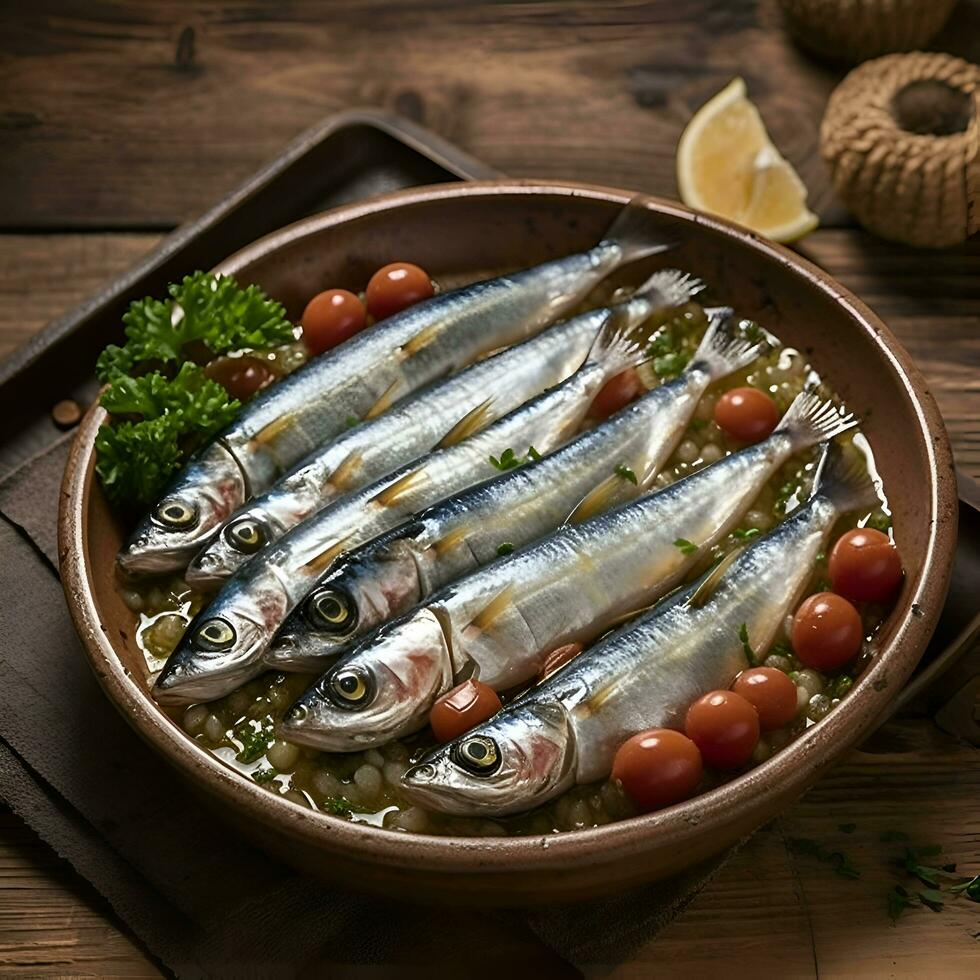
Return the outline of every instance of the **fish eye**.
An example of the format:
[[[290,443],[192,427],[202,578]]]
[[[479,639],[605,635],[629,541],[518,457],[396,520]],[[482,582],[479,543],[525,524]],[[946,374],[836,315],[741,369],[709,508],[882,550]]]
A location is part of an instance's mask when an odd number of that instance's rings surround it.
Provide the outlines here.
[[[250,517],[245,517],[228,525],[224,533],[227,543],[236,550],[246,554],[253,554],[266,545],[267,541],[267,536],[265,528],[261,523]]]
[[[497,744],[491,737],[475,735],[465,739],[457,745],[453,753],[454,761],[470,773],[480,776],[487,776],[492,774],[499,768],[501,760]]]
[[[305,606],[306,617],[311,626],[316,630],[335,635],[344,635],[353,631],[357,624],[357,608],[347,591],[334,587],[325,587],[314,592],[308,599]]]
[[[194,645],[203,650],[216,652],[228,649],[234,644],[237,638],[236,632],[232,625],[225,620],[218,618],[214,618],[204,622],[197,630],[193,639]]]
[[[177,530],[187,530],[194,526],[198,519],[198,510],[196,506],[175,498],[163,500],[157,507],[152,515],[155,522],[168,529]]]
[[[359,668],[348,667],[340,669],[330,678],[329,689],[333,700],[338,706],[347,708],[360,707],[368,700],[372,690],[371,678],[365,671]]]

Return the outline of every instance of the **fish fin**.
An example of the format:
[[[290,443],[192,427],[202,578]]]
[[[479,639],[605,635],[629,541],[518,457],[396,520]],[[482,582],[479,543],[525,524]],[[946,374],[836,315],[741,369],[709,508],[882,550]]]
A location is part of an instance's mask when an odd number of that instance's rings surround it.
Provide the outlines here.
[[[327,569],[337,557],[347,548],[347,544],[351,539],[351,535],[346,535],[340,539],[335,541],[303,565],[303,569],[318,575]]]
[[[362,450],[352,450],[334,470],[326,482],[341,491],[353,489],[356,471],[365,458]]]
[[[747,366],[759,356],[766,345],[762,343],[754,343],[746,338],[735,333],[733,328],[736,321],[726,310],[712,313],[709,319],[709,325],[700,343],[691,360],[689,367],[696,365],[708,371],[712,382],[727,376]]]
[[[744,548],[737,548],[726,555],[707,573],[686,601],[687,605],[693,608],[701,608],[717,588],[724,575],[741,554]]]
[[[657,309],[684,306],[706,287],[704,282],[695,276],[677,269],[663,269],[654,273],[634,291],[631,298],[645,299]]]
[[[436,322],[425,328],[418,333],[401,346],[401,351],[404,356],[408,357],[413,355],[427,346],[441,334],[443,328],[443,324]]]
[[[665,232],[665,219],[649,206],[643,197],[637,196],[627,203],[622,209],[614,222],[603,237],[603,242],[618,244],[622,252],[621,264],[626,264],[659,253],[675,246],[677,242]]]
[[[493,624],[513,603],[514,585],[508,585],[503,589],[473,617],[468,626],[480,632],[486,632]]]
[[[846,447],[832,441],[824,446],[815,477],[811,497],[821,496],[831,501],[840,513],[877,507],[881,501],[875,481],[869,470],[867,460],[862,450],[853,445]]]
[[[580,523],[607,511],[616,504],[623,491],[623,479],[614,472],[598,484],[579,502],[566,519],[566,524]]]
[[[438,444],[437,448],[444,448],[454,445],[475,434],[487,426],[493,419],[492,407],[495,399],[490,397],[462,417],[442,439]]]
[[[466,528],[458,527],[432,543],[431,547],[437,556],[441,556],[456,548],[467,536]]]
[[[822,442],[828,441],[857,425],[855,417],[834,401],[817,391],[804,391],[799,394],[790,405],[779,424],[776,431],[788,435],[792,441],[794,451],[798,452]]]
[[[396,378],[385,390],[364,416],[364,421],[372,419],[376,417],[391,407],[397,398],[399,391],[403,383],[401,378]]]
[[[266,445],[274,441],[280,435],[296,424],[297,418],[294,413],[285,413],[264,426],[253,435],[249,441],[254,444],[261,445]]]
[[[408,493],[415,489],[428,478],[424,468],[419,468],[410,471],[386,487],[373,497],[370,502],[385,507],[393,505]]]
[[[606,380],[642,363],[647,359],[643,346],[630,336],[634,327],[628,310],[625,306],[615,308],[611,310],[593,343],[584,364],[593,364],[601,367]]]

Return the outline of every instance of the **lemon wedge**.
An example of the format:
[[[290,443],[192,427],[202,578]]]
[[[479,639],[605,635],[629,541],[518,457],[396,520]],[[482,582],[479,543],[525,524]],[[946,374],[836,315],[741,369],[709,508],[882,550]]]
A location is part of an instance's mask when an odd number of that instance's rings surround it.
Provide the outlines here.
[[[748,98],[744,81],[736,77],[731,83],[700,108],[685,128],[677,148],[677,177],[681,198],[690,207],[733,220],[775,241],[792,242],[818,227],[818,217],[806,208],[807,190],[797,173],[772,143],[758,110]]]

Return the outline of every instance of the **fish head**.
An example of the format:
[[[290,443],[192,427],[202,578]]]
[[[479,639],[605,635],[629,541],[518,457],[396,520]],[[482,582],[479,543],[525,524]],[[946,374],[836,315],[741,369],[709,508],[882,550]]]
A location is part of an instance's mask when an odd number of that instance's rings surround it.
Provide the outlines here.
[[[295,670],[310,669],[322,671],[328,663],[351,652],[357,638],[415,605],[423,597],[418,568],[407,548],[397,542],[391,547],[370,547],[341,557],[320,582],[307,594],[276,638],[265,659],[270,667]]]
[[[554,701],[543,701],[514,706],[431,753],[406,771],[401,782],[404,793],[411,801],[429,809],[456,815],[506,815],[530,809],[555,797],[574,782],[575,744],[564,707]]]
[[[357,646],[352,653],[327,670],[284,716],[279,729],[284,739],[330,751],[356,751],[377,746],[423,727],[435,699],[451,687],[453,674],[449,647],[441,623],[430,609],[421,609],[388,625]]]
[[[216,443],[193,461],[184,473],[136,528],[117,556],[117,563],[124,574],[143,575],[182,571],[192,557],[204,546],[224,520],[245,500],[245,483],[241,468],[227,449],[221,443]]]
[[[191,587],[204,590],[217,588],[253,556],[275,538],[269,518],[260,507],[247,507],[231,517],[220,531],[188,564],[185,579]]]
[[[152,692],[155,699],[161,704],[181,704],[213,700],[223,696],[259,674],[263,670],[262,655],[289,609],[289,598],[278,577],[270,569],[249,577],[247,584],[233,580],[227,583],[218,596],[193,619],[180,643],[168,659],[157,678]]]

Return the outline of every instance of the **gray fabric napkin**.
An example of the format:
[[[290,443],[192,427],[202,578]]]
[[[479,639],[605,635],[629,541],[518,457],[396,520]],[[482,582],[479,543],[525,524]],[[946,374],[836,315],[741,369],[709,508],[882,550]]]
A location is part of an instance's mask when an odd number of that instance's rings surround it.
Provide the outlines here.
[[[628,958],[686,905],[722,863],[720,858],[676,878],[630,894],[571,907],[481,911],[473,915],[388,901],[342,890],[296,873],[237,837],[203,806],[177,774],[144,744],[113,709],[94,678],[72,627],[57,576],[56,520],[60,483],[69,444],[67,437],[0,483],[0,596],[0,797],[99,891],[152,953],[179,976],[295,976],[382,964],[460,964],[458,975],[487,975],[490,969],[464,970],[463,965],[499,969],[492,952],[521,946],[523,967],[542,977],[568,977],[591,965],[612,965]]]

